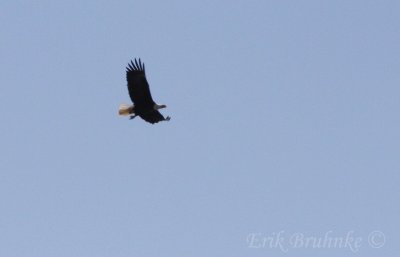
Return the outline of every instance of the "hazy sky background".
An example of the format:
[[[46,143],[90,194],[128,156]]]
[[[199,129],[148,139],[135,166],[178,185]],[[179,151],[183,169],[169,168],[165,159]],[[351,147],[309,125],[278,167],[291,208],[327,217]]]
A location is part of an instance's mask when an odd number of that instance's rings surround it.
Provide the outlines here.
[[[225,256],[233,257],[250,256],[394,256],[399,253],[400,179],[399,137],[400,125],[400,2],[396,0],[274,1],[214,1],[14,1],[2,0],[0,7],[0,257],[26,257]],[[142,57],[155,101],[169,106],[161,112],[172,117],[171,121],[151,126],[138,118],[132,121],[117,115],[119,103],[129,103],[125,77],[125,65],[134,57]],[[295,246],[289,241],[296,235],[344,237],[349,233],[363,241],[355,254],[349,247],[316,249]],[[268,245],[254,249],[249,242],[251,235],[270,237],[280,232],[288,252]],[[368,236],[375,230],[382,231],[386,240],[382,248],[374,249],[368,241]],[[378,244],[382,237],[372,240]]]

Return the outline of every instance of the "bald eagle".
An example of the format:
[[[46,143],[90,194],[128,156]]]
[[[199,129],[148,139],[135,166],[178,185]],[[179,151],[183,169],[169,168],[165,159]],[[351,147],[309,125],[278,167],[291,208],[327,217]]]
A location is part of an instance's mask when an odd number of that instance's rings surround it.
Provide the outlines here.
[[[126,69],[127,82],[129,95],[134,105],[122,104],[119,109],[119,115],[126,116],[130,116],[130,120],[138,116],[147,122],[154,124],[161,121],[169,121],[171,117],[167,116],[166,119],[158,110],[166,107],[166,105],[159,105],[154,102],[151,95],[148,82],[147,82],[145,74],[145,66],[140,59],[138,60],[135,59],[134,62],[131,60]]]

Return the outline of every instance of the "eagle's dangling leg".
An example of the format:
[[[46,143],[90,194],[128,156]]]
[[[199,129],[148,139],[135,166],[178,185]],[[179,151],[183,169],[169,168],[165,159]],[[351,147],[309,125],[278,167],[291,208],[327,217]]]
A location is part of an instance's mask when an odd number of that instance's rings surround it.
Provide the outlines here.
[[[131,116],[130,115],[130,120],[134,119],[137,115],[138,114]]]

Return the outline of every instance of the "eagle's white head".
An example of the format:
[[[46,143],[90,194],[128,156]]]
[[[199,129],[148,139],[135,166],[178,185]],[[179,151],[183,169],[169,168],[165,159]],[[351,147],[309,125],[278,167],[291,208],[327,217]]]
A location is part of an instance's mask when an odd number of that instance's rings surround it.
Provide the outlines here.
[[[154,107],[155,111],[156,110],[162,109],[168,107],[165,105],[161,105],[155,104]]]

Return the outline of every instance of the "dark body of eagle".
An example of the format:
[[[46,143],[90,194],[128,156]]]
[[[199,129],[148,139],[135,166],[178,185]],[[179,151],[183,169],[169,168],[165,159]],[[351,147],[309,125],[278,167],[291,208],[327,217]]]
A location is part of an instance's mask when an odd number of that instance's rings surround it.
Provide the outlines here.
[[[144,120],[152,124],[162,121],[166,121],[170,120],[170,117],[164,117],[158,110],[166,107],[166,105],[160,105],[156,104],[152,98],[149,87],[146,77],[145,72],[145,65],[139,60],[135,60],[129,63],[126,69],[126,73],[128,88],[129,95],[134,105],[127,105],[125,104],[120,106],[119,113],[121,115],[129,115],[131,119],[135,118],[137,116],[141,117]]]

